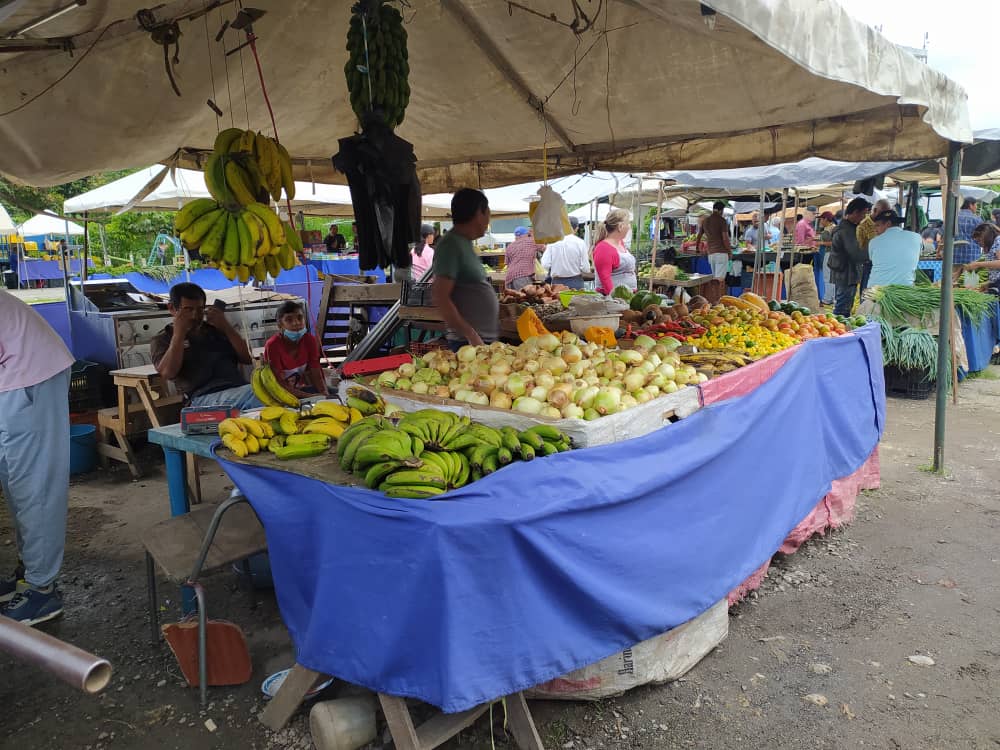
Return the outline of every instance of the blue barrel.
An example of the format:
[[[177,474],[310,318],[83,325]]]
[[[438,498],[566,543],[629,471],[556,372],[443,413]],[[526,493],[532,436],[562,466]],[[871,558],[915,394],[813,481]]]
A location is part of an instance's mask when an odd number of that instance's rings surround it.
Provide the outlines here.
[[[71,425],[70,438],[70,474],[73,475],[88,472],[94,470],[97,460],[96,427],[92,425]]]

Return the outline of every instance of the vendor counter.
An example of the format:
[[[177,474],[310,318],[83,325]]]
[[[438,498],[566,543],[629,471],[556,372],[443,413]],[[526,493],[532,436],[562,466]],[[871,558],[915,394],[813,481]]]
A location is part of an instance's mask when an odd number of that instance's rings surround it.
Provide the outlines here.
[[[701,408],[682,420],[633,439],[516,463],[432,502],[388,499],[383,494],[296,473],[294,465],[278,468],[233,461],[229,454],[214,456],[252,504],[266,530],[278,602],[296,647],[298,665],[391,695],[419,698],[448,712],[461,712],[563,675],[690,621],[751,578],[828,496],[836,483],[870,466],[884,425],[885,406],[879,328],[873,324],[844,337],[814,340],[696,387]],[[175,427],[150,431],[150,440],[165,446],[173,512],[185,511],[182,450],[209,454],[213,439],[184,437]],[[781,470],[760,471],[770,454]]]

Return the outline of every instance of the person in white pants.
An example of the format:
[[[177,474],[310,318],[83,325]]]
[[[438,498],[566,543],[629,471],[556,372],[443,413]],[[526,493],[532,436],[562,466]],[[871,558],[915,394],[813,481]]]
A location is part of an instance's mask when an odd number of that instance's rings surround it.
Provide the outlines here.
[[[708,253],[708,259],[714,278],[720,279],[726,277],[732,252],[728,225],[723,215],[725,203],[717,200],[713,205],[713,211],[700,226],[696,239],[696,247],[700,246],[702,235],[706,237]]]
[[[62,597],[55,583],[63,561],[68,498],[70,434],[69,413],[70,369],[74,359],[60,337],[36,311],[6,290],[0,289],[0,420],[0,484],[15,525],[18,559],[14,573],[0,580],[0,613],[30,626],[51,619],[62,613]]]

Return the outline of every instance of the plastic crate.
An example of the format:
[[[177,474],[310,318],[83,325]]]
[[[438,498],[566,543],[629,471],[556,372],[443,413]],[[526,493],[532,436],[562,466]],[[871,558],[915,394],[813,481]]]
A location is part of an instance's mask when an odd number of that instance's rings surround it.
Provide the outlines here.
[[[904,370],[892,365],[886,365],[884,368],[886,395],[899,398],[912,399],[927,399],[936,389],[936,382],[925,379],[926,373],[921,370]]]
[[[432,297],[432,282],[403,281],[401,291],[401,305],[411,307],[425,307],[433,306]]]
[[[82,413],[103,408],[107,405],[105,395],[110,389],[110,378],[108,369],[100,364],[83,360],[78,360],[71,367],[71,377],[68,398],[71,413]]]
[[[419,342],[410,342],[407,347],[407,351],[413,356],[422,356],[432,351],[449,348],[447,342],[438,340],[439,341]]]

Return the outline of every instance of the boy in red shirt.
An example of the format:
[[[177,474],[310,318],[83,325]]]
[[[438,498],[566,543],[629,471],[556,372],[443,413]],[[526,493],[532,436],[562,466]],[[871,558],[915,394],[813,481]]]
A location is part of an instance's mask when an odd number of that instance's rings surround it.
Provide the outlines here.
[[[288,301],[279,306],[276,316],[279,331],[265,343],[264,359],[271,367],[280,383],[297,398],[304,398],[318,394],[328,396],[328,391],[320,364],[320,349],[316,338],[306,330],[306,322],[302,305],[296,302]]]

